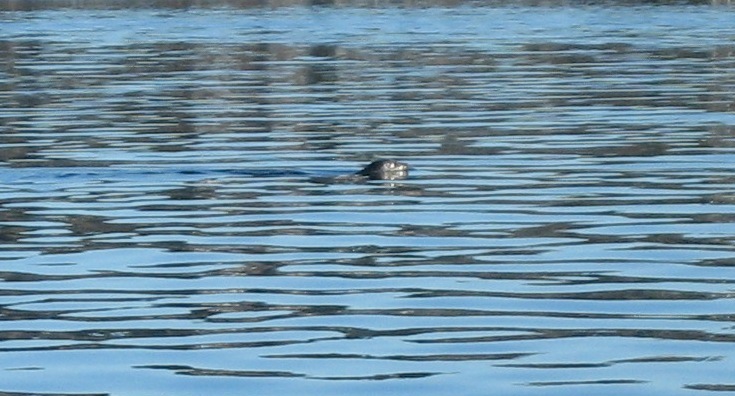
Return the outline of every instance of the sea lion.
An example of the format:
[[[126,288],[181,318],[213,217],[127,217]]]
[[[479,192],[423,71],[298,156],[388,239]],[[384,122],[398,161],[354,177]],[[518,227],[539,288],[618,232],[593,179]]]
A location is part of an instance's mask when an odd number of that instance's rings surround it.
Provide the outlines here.
[[[409,168],[407,164],[393,160],[387,159],[381,159],[372,162],[355,174],[357,175],[364,176],[371,180],[392,180],[405,179],[408,175],[408,170]]]

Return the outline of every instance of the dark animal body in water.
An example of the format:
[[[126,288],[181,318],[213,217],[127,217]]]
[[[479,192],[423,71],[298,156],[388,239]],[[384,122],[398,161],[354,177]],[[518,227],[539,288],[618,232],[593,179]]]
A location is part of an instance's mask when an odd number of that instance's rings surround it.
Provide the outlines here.
[[[64,182],[84,183],[88,181],[96,183],[105,182],[138,181],[149,183],[161,182],[192,181],[213,182],[223,177],[241,177],[268,178],[283,177],[294,178],[307,177],[309,181],[322,184],[341,183],[359,183],[368,180],[396,180],[405,179],[408,175],[408,165],[394,160],[382,159],[372,162],[356,173],[326,175],[302,169],[284,169],[268,167],[250,168],[226,168],[204,165],[200,167],[179,167],[173,166],[140,168],[120,166],[66,167],[52,167],[0,168],[0,184],[8,184],[31,181],[33,186],[40,188],[64,188]]]
[[[408,175],[408,165],[394,160],[382,159],[374,161],[355,174],[362,176],[366,176],[368,179],[375,180],[390,180],[405,179]]]

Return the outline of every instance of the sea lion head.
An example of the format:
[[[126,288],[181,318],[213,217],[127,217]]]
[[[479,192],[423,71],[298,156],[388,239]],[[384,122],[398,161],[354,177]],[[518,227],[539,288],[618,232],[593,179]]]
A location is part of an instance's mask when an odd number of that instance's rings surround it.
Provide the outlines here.
[[[372,180],[392,180],[405,179],[408,175],[408,165],[398,161],[387,159],[380,159],[372,162],[356,174],[364,176]]]

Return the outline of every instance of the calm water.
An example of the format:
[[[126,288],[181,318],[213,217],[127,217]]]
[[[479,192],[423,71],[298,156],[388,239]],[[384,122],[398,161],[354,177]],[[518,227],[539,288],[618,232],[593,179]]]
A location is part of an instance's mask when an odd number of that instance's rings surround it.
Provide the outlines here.
[[[443,395],[690,395],[735,390],[735,14],[730,6],[696,5],[635,6],[607,5],[488,6],[466,5],[344,7],[68,8],[7,1],[0,15],[0,393],[4,395]],[[345,181],[338,178],[381,156],[411,163],[411,177],[401,181]]]

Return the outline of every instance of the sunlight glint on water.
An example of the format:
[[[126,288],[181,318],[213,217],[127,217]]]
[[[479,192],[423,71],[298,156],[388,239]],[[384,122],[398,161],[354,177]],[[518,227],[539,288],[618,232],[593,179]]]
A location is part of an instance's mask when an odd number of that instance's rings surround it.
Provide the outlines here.
[[[5,4],[0,17],[0,212],[1,220],[0,393],[11,395],[271,394],[356,395],[395,394],[699,394],[735,390],[731,367],[735,354],[732,322],[735,134],[734,130],[735,22],[729,6],[540,6],[316,7],[177,7],[162,0],[150,8],[112,8],[91,1],[64,8],[47,2]],[[395,158],[412,165],[408,180],[368,181],[351,175],[375,158]]]

